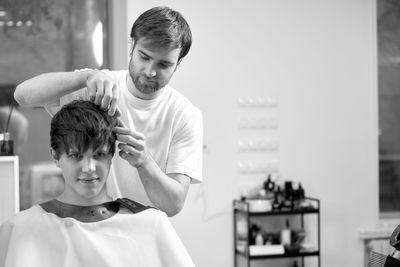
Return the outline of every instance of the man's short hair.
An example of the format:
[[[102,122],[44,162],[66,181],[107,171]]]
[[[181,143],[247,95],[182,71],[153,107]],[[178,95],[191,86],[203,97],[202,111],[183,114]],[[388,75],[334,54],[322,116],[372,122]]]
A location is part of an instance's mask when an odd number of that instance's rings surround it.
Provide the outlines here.
[[[110,154],[114,155],[115,149],[116,134],[112,131],[114,127],[119,125],[119,121],[116,118],[109,115],[106,110],[102,110],[99,106],[89,101],[80,100],[76,100],[63,106],[54,116],[51,121],[50,132],[50,146],[55,150],[57,158],[64,153],[69,153],[71,148],[77,149],[82,153],[86,151],[90,148],[96,149],[108,144]]]
[[[187,22],[180,13],[168,7],[154,7],[140,15],[133,25],[131,30],[130,37],[136,42],[143,38],[148,40],[156,47],[162,47],[167,46],[177,48],[182,48],[178,60],[178,61],[187,55],[190,49],[192,41],[192,36],[190,28]]]

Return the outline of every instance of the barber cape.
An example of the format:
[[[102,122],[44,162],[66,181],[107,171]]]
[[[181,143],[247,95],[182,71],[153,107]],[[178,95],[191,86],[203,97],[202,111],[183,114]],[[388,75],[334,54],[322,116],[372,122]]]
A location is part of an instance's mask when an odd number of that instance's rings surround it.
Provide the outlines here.
[[[154,267],[169,266],[174,267],[195,266],[165,213],[153,208],[144,209],[139,207],[136,214],[122,204],[111,217],[93,222],[85,222],[69,217],[60,217],[45,210],[41,205],[36,205],[31,208],[19,213],[0,227],[0,266],[5,267],[93,267],[127,267],[133,266]]]

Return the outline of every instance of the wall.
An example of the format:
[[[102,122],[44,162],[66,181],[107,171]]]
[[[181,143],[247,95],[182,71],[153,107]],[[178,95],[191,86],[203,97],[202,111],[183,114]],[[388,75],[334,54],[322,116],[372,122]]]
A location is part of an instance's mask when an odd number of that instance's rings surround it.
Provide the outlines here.
[[[278,111],[279,125],[278,131],[279,149],[277,157],[280,161],[279,172],[283,178],[302,182],[309,196],[320,198],[322,205],[322,267],[362,266],[363,254],[362,245],[358,237],[358,230],[375,224],[378,219],[376,53],[375,0],[306,0],[302,1],[268,0],[241,1],[237,0],[203,1],[134,1],[127,1],[128,31],[136,17],[145,10],[156,5],[168,5],[182,12],[192,27],[194,43],[191,51],[173,78],[172,85],[186,95],[203,111],[205,130],[204,183],[191,187],[185,209],[172,221],[198,266],[233,266],[232,219],[231,207],[232,201],[246,185],[260,183],[266,175],[241,175],[237,169],[237,161],[242,157],[254,160],[255,155],[242,155],[237,150],[237,141],[245,135],[237,129],[237,120],[243,111],[238,108],[237,101],[240,96],[276,96],[279,101]],[[267,115],[272,111],[264,109],[256,112]],[[254,134],[260,136],[268,133],[261,131]]]
[[[126,6],[126,0],[110,0],[109,3],[109,13],[112,17],[109,19],[110,37],[110,47],[109,51],[110,55],[110,69],[114,69],[118,70],[127,68],[127,62],[126,62],[128,47],[128,40],[127,25],[124,23],[127,21]]]

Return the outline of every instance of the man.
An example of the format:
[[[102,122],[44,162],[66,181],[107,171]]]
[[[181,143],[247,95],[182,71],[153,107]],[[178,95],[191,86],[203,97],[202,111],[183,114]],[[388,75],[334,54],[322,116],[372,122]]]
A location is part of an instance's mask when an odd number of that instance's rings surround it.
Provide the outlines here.
[[[115,149],[116,135],[114,130],[119,128],[119,120],[91,102],[77,100],[66,105],[52,118],[50,133],[50,150],[53,160],[61,170],[65,184],[63,192],[55,199],[34,206],[17,214],[0,226],[0,267],[15,267],[94,266],[111,266],[182,267],[195,266],[165,213],[153,208],[144,206],[126,198],[113,200],[107,193],[107,179]]]
[[[155,7],[143,13],[133,24],[130,35],[131,41],[129,71],[87,70],[70,72],[47,73],[32,78],[17,86],[14,97],[21,106],[44,106],[52,115],[63,105],[75,99],[88,99],[108,110],[110,115],[117,114],[126,127],[117,130],[119,145],[119,157],[114,157],[108,188],[110,195],[114,197],[127,197],[147,205],[151,204],[166,212],[170,216],[177,214],[183,207],[190,183],[202,182],[202,135],[203,129],[201,112],[182,95],[168,85],[179,64],[189,51],[191,44],[191,32],[189,26],[180,13],[167,7]]]

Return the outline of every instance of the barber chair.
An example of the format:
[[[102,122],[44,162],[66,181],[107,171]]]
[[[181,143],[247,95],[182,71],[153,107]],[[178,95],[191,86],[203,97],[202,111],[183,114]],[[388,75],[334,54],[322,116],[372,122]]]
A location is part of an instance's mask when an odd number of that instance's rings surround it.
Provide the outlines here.
[[[394,251],[388,255],[384,255],[379,253],[373,252],[371,254],[369,259],[369,263],[368,267],[400,267],[400,225],[398,225],[393,232],[390,239],[390,244],[394,249]]]

